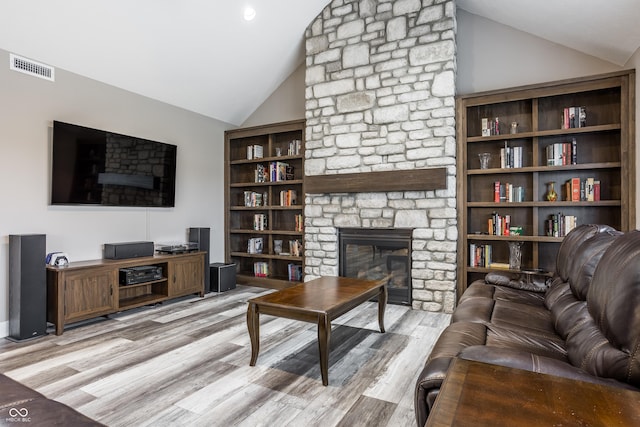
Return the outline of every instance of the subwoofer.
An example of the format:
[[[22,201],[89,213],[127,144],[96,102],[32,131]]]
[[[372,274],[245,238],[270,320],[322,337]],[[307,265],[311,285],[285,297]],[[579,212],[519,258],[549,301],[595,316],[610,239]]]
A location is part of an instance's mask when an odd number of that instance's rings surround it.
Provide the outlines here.
[[[7,338],[13,341],[21,341],[46,335],[46,298],[47,294],[46,283],[46,234],[32,234],[30,235],[9,235],[9,334]]]
[[[204,289],[205,293],[211,292],[211,283],[209,267],[210,254],[210,228],[189,228],[188,233],[188,243],[198,243],[198,251],[206,251],[204,258],[204,278],[205,282]]]

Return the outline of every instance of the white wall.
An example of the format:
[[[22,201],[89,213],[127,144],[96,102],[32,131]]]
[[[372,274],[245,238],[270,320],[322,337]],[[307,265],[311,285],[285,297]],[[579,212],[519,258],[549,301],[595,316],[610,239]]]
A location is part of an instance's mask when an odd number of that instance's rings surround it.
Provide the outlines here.
[[[305,66],[304,61],[263,103],[241,126],[245,127],[261,125],[305,118]]]
[[[13,234],[45,233],[47,237],[47,252],[66,251],[72,261],[102,258],[102,243],[143,240],[158,242],[185,242],[188,227],[211,227],[211,261],[224,261],[223,182],[223,149],[224,133],[231,125],[180,109],[58,69],[54,83],[9,70],[8,51],[0,51],[0,90],[0,226],[0,337],[8,335],[8,235]],[[53,120],[57,120],[178,145],[176,207],[168,209],[152,208],[70,207],[49,206],[51,128]]]

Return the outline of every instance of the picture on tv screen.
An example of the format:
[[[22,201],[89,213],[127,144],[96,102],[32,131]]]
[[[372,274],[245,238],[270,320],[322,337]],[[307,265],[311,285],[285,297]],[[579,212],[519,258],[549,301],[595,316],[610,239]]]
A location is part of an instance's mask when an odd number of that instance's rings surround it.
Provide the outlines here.
[[[90,205],[148,207],[175,207],[176,158],[177,146],[130,136],[54,121],[52,153],[51,205]]]

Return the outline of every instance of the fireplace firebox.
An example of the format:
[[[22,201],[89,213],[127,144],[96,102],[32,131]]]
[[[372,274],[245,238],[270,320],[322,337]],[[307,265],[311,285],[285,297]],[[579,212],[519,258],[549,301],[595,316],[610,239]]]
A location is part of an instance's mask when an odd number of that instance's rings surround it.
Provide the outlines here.
[[[339,276],[362,278],[375,280],[387,279],[388,302],[392,304],[411,305],[411,242],[413,229],[407,228],[342,228],[338,230],[339,244]]]

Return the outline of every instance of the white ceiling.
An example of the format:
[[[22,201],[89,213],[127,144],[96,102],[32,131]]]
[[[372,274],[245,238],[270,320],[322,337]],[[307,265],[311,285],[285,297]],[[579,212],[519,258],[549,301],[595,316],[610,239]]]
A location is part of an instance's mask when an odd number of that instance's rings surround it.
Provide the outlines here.
[[[5,50],[133,92],[239,126],[304,60],[303,42],[304,30],[330,0],[1,0],[0,5],[0,48]],[[640,45],[640,7],[637,0],[457,0],[457,6],[468,11],[622,66]],[[257,17],[248,23],[242,17],[244,6],[249,4],[257,10]]]

